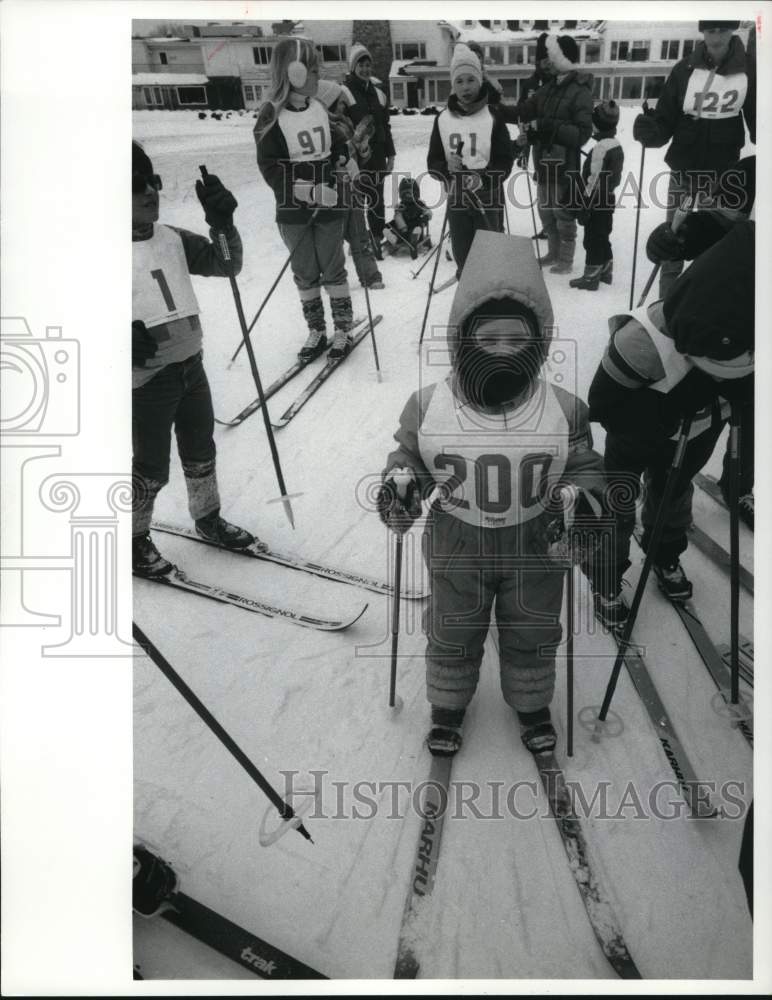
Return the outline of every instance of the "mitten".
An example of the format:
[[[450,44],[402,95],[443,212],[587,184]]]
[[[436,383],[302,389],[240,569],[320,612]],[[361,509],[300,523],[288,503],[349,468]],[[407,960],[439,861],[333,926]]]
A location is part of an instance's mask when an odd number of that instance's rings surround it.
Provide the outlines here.
[[[147,360],[151,359],[156,355],[158,348],[157,342],[147,330],[145,323],[139,319],[132,322],[132,366],[140,368],[144,366]]]
[[[338,195],[336,189],[321,183],[317,183],[313,188],[312,196],[312,200],[314,204],[320,207],[335,207],[338,203]]]
[[[645,147],[657,147],[660,143],[660,130],[653,111],[649,110],[638,115],[635,119],[633,125],[633,138]]]
[[[400,536],[409,530],[413,522],[421,513],[420,489],[413,470],[407,467],[392,469],[387,475],[377,495],[376,504],[379,515],[384,524]]]
[[[647,240],[646,253],[649,260],[656,264],[666,261],[684,260],[684,246],[681,236],[683,225],[678,233],[674,233],[669,222],[663,222],[654,229]]]
[[[233,195],[215,175],[208,174],[204,180],[198,180],[195,186],[197,195],[204,209],[206,222],[212,229],[221,230],[226,230],[233,226],[233,215],[238,203]]]

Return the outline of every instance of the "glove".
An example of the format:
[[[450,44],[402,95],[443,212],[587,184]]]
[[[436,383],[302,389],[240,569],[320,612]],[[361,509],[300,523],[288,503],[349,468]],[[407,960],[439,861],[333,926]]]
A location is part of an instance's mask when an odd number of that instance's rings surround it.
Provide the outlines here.
[[[530,153],[530,146],[525,146],[515,158],[515,162],[518,168],[522,170],[526,170],[528,166],[528,162]]]
[[[728,230],[726,225],[722,224],[720,218],[709,211],[698,211],[687,214],[678,229],[678,237],[682,244],[683,260],[692,260],[708,249],[725,236]]]
[[[132,366],[139,368],[144,367],[146,361],[152,358],[156,355],[158,348],[157,342],[148,331],[144,322],[140,320],[132,321]]]
[[[455,153],[450,153],[447,158],[448,170],[452,173],[460,172],[464,170],[464,165],[461,156]]]
[[[462,185],[464,189],[474,192],[478,191],[482,186],[482,181],[479,175],[475,173],[468,173],[463,176]]]
[[[421,514],[421,503],[419,486],[412,469],[406,467],[391,469],[379,490],[376,500],[376,506],[380,517],[384,524],[397,534],[402,535],[409,530],[413,522]]]
[[[633,124],[633,138],[645,147],[657,147],[660,143],[660,131],[653,110],[649,109],[636,117]]]
[[[654,229],[647,240],[646,253],[649,260],[653,263],[658,264],[664,261],[673,261],[684,260],[684,245],[681,235],[683,228],[683,223],[678,233],[674,233],[669,222],[663,222]]]
[[[204,181],[198,180],[195,185],[196,193],[204,209],[206,222],[213,230],[226,230],[233,226],[233,215],[238,203],[233,195],[215,175],[209,174]]]
[[[178,879],[171,866],[141,845],[135,845],[133,849],[133,864],[132,905],[134,910],[142,916],[151,917],[160,912],[177,889]]]
[[[338,203],[338,193],[334,188],[318,182],[313,188],[312,193],[312,203],[320,207],[335,207]]]
[[[547,553],[550,558],[560,562],[585,563],[601,542],[604,526],[607,531],[613,523],[613,518],[604,510],[603,499],[595,491],[571,484],[562,486],[559,491],[562,511],[548,523],[545,530]]]

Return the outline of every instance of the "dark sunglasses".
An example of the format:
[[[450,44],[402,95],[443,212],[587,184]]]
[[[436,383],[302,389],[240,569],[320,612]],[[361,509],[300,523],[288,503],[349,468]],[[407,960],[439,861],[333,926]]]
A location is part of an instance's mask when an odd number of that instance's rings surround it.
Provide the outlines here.
[[[141,194],[145,192],[147,185],[149,185],[157,191],[162,190],[162,180],[160,176],[156,174],[151,175],[134,173],[132,176],[132,194]]]

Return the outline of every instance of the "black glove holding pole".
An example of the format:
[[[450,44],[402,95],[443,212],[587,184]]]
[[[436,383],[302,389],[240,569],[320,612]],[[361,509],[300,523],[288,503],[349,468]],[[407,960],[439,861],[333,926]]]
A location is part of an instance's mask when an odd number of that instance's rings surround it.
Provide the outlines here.
[[[205,167],[201,167],[203,180],[197,180],[194,188],[204,210],[206,223],[213,229],[223,231],[233,227],[233,215],[238,203],[234,196],[222,183],[217,176],[209,174]]]
[[[140,320],[134,320],[132,323],[132,366],[139,368],[144,367],[146,361],[152,358],[156,355],[158,348],[158,344],[148,331],[144,322]]]

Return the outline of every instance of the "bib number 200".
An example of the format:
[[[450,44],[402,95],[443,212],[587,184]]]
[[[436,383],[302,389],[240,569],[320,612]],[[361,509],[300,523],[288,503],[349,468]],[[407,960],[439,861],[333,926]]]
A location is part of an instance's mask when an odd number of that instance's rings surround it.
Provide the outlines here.
[[[472,461],[474,480],[474,498],[476,506],[486,514],[503,514],[512,508],[513,481],[517,484],[519,506],[522,510],[539,503],[546,487],[548,473],[554,457],[548,454],[530,454],[521,458],[515,479],[509,457],[501,454],[482,454]],[[471,506],[470,500],[449,496],[468,480],[469,460],[462,456],[451,454],[440,454],[435,457],[434,466],[439,470],[450,471],[451,475],[445,482],[446,493],[445,504],[447,508],[469,510]]]

